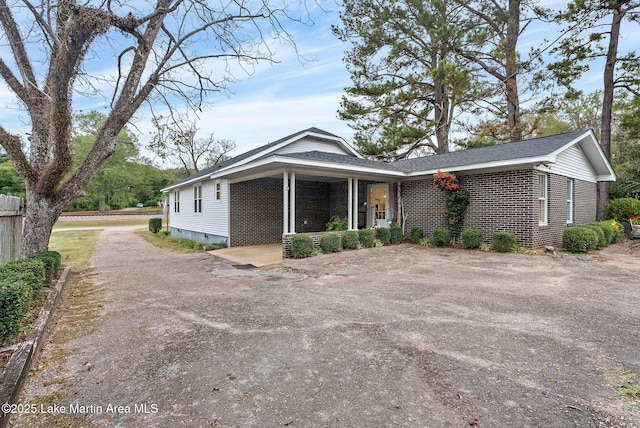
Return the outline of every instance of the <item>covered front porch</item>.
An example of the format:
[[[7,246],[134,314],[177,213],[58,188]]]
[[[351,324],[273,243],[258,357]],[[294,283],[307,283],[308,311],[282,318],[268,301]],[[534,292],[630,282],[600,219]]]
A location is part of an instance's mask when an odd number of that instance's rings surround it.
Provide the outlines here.
[[[396,217],[397,209],[395,191],[397,185],[387,177],[363,176],[351,176],[343,177],[326,175],[315,175],[305,171],[286,169],[265,177],[256,177],[249,180],[231,181],[230,220],[230,246],[237,246],[267,244],[281,242],[284,236],[299,233],[322,232],[326,230],[326,224],[334,215],[346,219],[348,229],[359,229],[389,222]]]

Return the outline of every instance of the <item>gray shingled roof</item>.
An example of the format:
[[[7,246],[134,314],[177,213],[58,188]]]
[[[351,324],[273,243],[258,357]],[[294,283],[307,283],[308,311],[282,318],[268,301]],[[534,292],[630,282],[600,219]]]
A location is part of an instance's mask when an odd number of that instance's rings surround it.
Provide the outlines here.
[[[312,151],[308,152],[304,152],[281,154],[277,156],[308,160],[356,166],[365,167],[369,167],[379,169],[385,169],[395,171],[404,171],[404,169],[395,163],[389,163],[350,156],[346,155],[316,151]]]
[[[454,170],[461,167],[485,164],[487,163],[539,157],[549,155],[587,132],[586,130],[572,132],[497,145],[427,156],[388,163],[360,158],[354,156],[316,151],[281,154],[277,156],[292,158],[347,165],[358,167],[368,167],[392,171],[399,171],[407,173],[440,169]],[[171,186],[172,188],[178,184],[211,174],[216,171],[234,164],[306,132],[312,132],[338,138],[337,136],[317,128],[309,128],[244,153],[226,161],[203,170]],[[265,157],[272,156],[268,153]]]
[[[582,130],[550,136],[536,138],[484,147],[451,152],[443,154],[427,156],[413,159],[402,160],[397,162],[402,169],[411,172],[439,169],[453,169],[460,167],[486,163],[537,157],[548,155],[559,149],[584,134],[588,130]]]
[[[171,185],[170,187],[173,187],[177,185],[197,178],[206,176],[211,174],[218,170],[232,165],[270,148],[296,136],[307,132],[311,132],[336,138],[340,138],[340,137],[315,127],[312,127],[305,130],[300,131],[259,147],[235,156],[232,158],[202,170],[197,173],[190,176]]]

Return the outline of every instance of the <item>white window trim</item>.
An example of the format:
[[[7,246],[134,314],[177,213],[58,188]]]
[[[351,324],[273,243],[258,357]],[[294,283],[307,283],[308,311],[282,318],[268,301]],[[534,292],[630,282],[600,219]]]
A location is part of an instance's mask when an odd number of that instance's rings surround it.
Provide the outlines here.
[[[574,224],[574,201],[575,185],[575,181],[569,178],[567,181],[567,224]]]
[[[215,183],[214,187],[215,195],[215,201],[217,202],[221,202],[222,200],[222,185],[221,180],[216,180]]]
[[[199,184],[194,186],[194,200],[193,198],[194,204],[193,208],[194,210],[194,214],[202,214],[202,184]]]
[[[174,192],[174,205],[173,203],[174,214],[179,214],[180,212],[180,192],[181,191],[177,190],[175,191]]]
[[[539,226],[548,226],[548,175],[544,173],[540,173],[538,176],[538,198],[540,210],[539,217]],[[544,185],[544,194],[542,195],[539,194],[540,187],[540,180],[542,180]]]

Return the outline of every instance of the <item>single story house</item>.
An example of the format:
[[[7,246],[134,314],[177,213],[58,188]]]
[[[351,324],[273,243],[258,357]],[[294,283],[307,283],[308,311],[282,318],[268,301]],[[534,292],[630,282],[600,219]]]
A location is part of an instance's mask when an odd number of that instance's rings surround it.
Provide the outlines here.
[[[533,248],[560,243],[565,227],[596,221],[596,190],[598,181],[615,181],[615,175],[592,130],[585,130],[509,143],[387,163],[366,159],[340,137],[316,128],[310,128],[252,150],[208,168],[164,189],[169,195],[170,229],[172,235],[207,243],[225,242],[229,247],[282,242],[294,233],[324,232],[326,222],[334,215],[346,217],[350,229],[369,227],[382,223],[404,219],[406,233],[414,226],[422,226],[428,236],[434,228],[447,226],[442,213],[447,195],[433,187],[433,174],[439,170],[454,173],[471,196],[463,227],[480,229],[488,242],[495,231],[508,231],[516,234],[519,245]]]

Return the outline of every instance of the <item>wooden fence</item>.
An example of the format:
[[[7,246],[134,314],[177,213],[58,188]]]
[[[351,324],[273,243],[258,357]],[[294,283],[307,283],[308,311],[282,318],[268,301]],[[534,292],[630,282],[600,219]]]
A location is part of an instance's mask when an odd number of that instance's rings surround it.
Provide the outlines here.
[[[23,216],[22,209],[22,198],[0,195],[0,264],[18,260],[20,256],[20,251],[22,236],[22,220]]]

